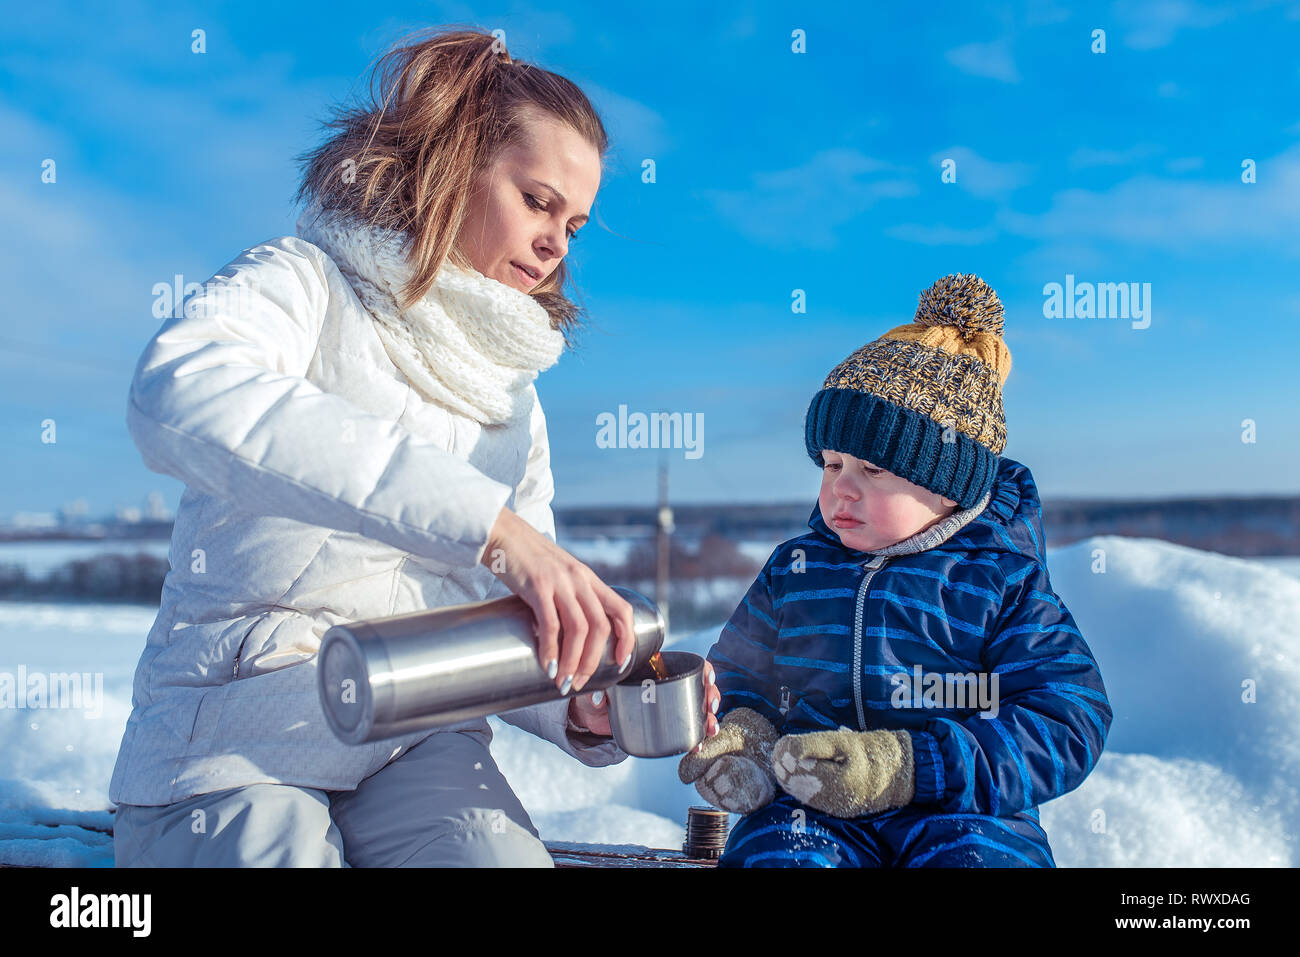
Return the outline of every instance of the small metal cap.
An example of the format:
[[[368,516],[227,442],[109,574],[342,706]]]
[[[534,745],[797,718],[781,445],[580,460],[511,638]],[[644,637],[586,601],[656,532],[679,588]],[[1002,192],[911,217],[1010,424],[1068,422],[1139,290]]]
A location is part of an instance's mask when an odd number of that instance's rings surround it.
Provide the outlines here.
[[[729,831],[729,815],[728,811],[707,807],[693,806],[688,809],[688,816],[686,828],[686,839],[682,847],[683,852],[687,857],[701,859],[715,859],[721,856],[726,843]]]

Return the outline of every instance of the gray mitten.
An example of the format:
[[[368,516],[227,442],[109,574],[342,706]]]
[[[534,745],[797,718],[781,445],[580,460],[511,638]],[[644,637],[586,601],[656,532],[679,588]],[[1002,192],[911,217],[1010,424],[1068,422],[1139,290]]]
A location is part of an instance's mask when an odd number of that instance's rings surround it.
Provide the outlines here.
[[[705,739],[697,753],[684,755],[679,765],[679,778],[684,784],[694,783],[698,792],[709,804],[731,812],[748,814],[770,803],[776,796],[776,780],[771,764],[772,749],[780,736],[771,722],[758,712],[745,707],[730,710],[720,723],[718,734]]]
[[[915,792],[915,766],[911,736],[906,730],[876,730],[860,732],[842,726],[838,730],[786,735],[779,740],[773,751],[773,769],[781,788],[804,804],[837,817],[851,818],[899,807],[911,803]]]

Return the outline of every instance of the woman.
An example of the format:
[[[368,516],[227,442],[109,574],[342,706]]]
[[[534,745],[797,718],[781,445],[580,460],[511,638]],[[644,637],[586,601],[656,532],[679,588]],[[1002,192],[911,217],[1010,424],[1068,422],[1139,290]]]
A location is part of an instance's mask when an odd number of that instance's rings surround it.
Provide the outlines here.
[[[539,659],[566,697],[500,716],[594,767],[622,761],[600,693],[580,693],[611,641],[626,669],[634,646],[630,605],[555,543],[547,432],[533,380],[558,359],[578,312],[564,295],[564,257],[598,190],[607,136],[587,98],[569,80],[510,58],[489,34],[450,32],[421,37],[384,55],[380,101],[331,121],[341,132],[307,157],[297,234],[255,245],[218,272],[153,339],[136,367],[127,424],[148,467],[184,480],[160,611],[136,671],[133,706],[111,782],[117,866],[236,866],[553,865],[537,831],[490,756],[491,727],[484,718],[360,746],[343,745],[326,727],[317,701],[315,653],[325,630],[336,624],[518,593],[535,612]],[[707,707],[717,708],[710,670]]]

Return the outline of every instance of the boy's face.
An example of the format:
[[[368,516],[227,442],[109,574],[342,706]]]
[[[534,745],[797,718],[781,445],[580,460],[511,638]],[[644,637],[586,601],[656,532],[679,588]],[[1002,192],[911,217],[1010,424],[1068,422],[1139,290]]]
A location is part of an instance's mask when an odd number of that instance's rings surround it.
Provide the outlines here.
[[[898,476],[845,453],[823,449],[824,466],[819,499],[821,515],[829,528],[836,533],[845,547],[869,552],[897,543],[925,529],[951,514],[956,509],[956,502],[913,484]]]

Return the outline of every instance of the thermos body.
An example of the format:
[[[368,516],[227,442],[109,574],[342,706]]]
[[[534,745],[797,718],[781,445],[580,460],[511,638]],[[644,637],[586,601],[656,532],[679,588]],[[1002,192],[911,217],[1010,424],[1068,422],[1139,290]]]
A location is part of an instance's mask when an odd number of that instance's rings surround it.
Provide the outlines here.
[[[520,597],[513,596],[334,626],[323,635],[318,655],[318,689],[325,719],[337,737],[345,743],[359,744],[521,708],[564,697],[537,661],[533,611]],[[631,664],[621,673],[613,655],[615,639],[612,631],[600,666],[582,690],[586,692],[610,687],[648,662],[664,641],[664,621],[655,604],[635,590],[613,587],[632,606],[637,640]]]

